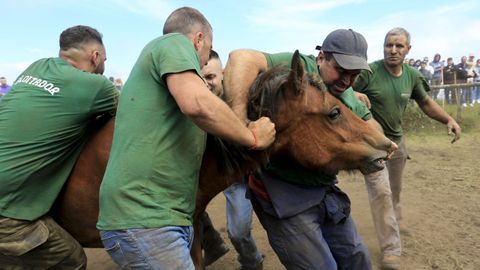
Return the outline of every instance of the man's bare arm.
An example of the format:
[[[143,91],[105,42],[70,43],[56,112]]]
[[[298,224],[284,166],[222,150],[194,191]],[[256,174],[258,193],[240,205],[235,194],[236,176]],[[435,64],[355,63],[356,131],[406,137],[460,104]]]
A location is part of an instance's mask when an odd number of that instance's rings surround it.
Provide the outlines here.
[[[452,144],[459,139],[461,134],[461,129],[457,122],[434,101],[427,95],[423,100],[415,100],[424,113],[431,118],[436,120],[446,125],[447,126],[448,134],[454,134],[454,139],[452,140]]]
[[[268,70],[268,65],[264,54],[258,51],[252,50],[242,49],[233,51],[230,53],[224,72],[224,79],[223,83],[224,87],[224,93],[226,101],[232,109],[242,120],[247,121],[246,103],[249,89],[255,79],[259,73]]]
[[[207,132],[248,147],[254,146],[255,149],[263,149],[267,147],[274,141],[275,135],[274,124],[266,117],[259,119],[247,127],[243,121],[230,109],[226,103],[212,93],[200,77],[192,71],[188,71],[180,73],[166,75],[166,81],[169,89],[176,101],[182,112],[190,118],[194,123]]]

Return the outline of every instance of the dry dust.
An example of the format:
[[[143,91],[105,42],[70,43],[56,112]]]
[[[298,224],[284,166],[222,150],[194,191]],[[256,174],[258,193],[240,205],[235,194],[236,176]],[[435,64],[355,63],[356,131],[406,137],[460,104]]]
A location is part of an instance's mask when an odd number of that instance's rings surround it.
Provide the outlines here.
[[[480,162],[480,133],[463,134],[462,140],[450,145],[449,137],[437,135],[423,135],[407,136],[407,146],[411,159],[407,163],[404,178],[402,201],[404,216],[404,223],[410,231],[410,235],[402,237],[403,250],[402,269],[409,270],[431,269],[446,270],[480,270],[480,176],[478,163]],[[352,202],[352,213],[358,229],[370,252],[374,269],[379,269],[379,261],[380,253],[371,218],[363,177],[359,174],[340,173],[340,187],[349,194]],[[206,269],[209,270],[222,270],[239,269],[240,265],[236,260],[236,253],[228,239],[225,227],[225,200],[223,195],[218,195],[209,206],[208,211],[215,225],[230,247],[230,252]],[[253,233],[260,251],[265,254],[264,269],[269,270],[285,269],[269,246],[267,236],[255,217]],[[87,249],[88,265],[89,270],[117,269],[102,249]]]

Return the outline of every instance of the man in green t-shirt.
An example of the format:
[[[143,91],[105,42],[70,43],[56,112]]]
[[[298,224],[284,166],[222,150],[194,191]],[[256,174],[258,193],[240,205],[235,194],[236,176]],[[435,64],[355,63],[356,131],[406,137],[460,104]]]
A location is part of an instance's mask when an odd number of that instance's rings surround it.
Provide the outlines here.
[[[290,164],[279,164],[271,162],[253,177],[249,177],[249,189],[248,193],[257,216],[267,232],[270,244],[284,266],[289,269],[372,269],[368,251],[357,232],[350,214],[350,200],[336,185],[336,175],[313,171]],[[299,55],[307,73],[320,75],[330,93],[339,99],[362,119],[373,124],[369,110],[355,97],[351,86],[361,70],[370,71],[367,62],[367,43],[362,35],[352,30],[340,29],[330,33],[325,39],[317,57],[310,55]],[[231,52],[225,70],[224,84],[226,99],[230,101],[233,108],[240,116],[246,118],[246,97],[249,88],[259,73],[281,64],[290,67],[293,53],[268,54],[252,50],[238,50]],[[397,146],[392,143],[392,151]]]
[[[41,59],[33,63],[18,77],[0,103],[0,269],[45,269],[55,267],[59,269],[86,269],[86,258],[81,245],[47,215],[67,179],[86,139],[87,126],[101,114],[111,114],[115,111],[117,95],[113,84],[102,75],[106,56],[101,34],[96,30],[87,26],[76,26],[67,29],[61,33],[59,57]]]
[[[417,70],[404,63],[404,59],[410,50],[410,34],[404,28],[395,28],[387,32],[384,43],[384,59],[370,63],[371,73],[362,72],[353,86],[354,90],[358,92],[357,96],[371,109],[374,119],[380,123],[386,136],[399,145],[399,150],[395,152],[384,170],[364,176],[367,189],[374,223],[382,254],[382,267],[386,269],[398,269],[400,265],[401,246],[400,231],[402,231],[401,220],[400,194],[402,186],[402,177],[407,157],[407,153],[403,137],[402,118],[409,99],[414,99],[425,114],[442,123],[446,124],[449,134],[454,132],[455,136],[452,142],[459,140],[461,129],[455,120],[450,116],[435,102],[426,94],[430,89],[428,84],[423,75]]]
[[[106,249],[117,264],[131,267],[138,266],[140,262],[153,265],[158,269],[194,269],[189,250],[192,243],[192,216],[194,211],[199,172],[206,143],[206,132],[221,137],[252,149],[264,149],[273,142],[275,133],[274,124],[266,117],[247,125],[219,98],[210,91],[203,79],[201,68],[207,63],[212,45],[212,28],[204,16],[196,9],[185,7],[174,11],[166,20],[163,31],[164,35],[149,42],[142,51],[122,89],[116,121],[110,157],[100,190],[100,212],[97,226],[101,231],[102,240]]]

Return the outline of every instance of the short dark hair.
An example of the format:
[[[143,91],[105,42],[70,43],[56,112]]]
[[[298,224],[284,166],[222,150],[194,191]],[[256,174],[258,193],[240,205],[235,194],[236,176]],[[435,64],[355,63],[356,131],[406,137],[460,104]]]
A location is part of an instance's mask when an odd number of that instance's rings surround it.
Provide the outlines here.
[[[220,59],[218,53],[216,51],[212,50],[210,52],[209,59],[207,60],[216,59]]]
[[[82,25],[78,25],[69,28],[63,31],[60,36],[59,43],[61,50],[65,51],[71,48],[79,48],[83,44],[91,42],[95,42],[103,45],[102,38],[102,34],[95,29],[91,27]]]
[[[333,53],[329,52],[324,52],[324,57],[326,61],[329,61],[334,58],[333,55]]]
[[[206,34],[211,35],[212,29],[211,25],[201,12],[195,9],[190,7],[182,7],[172,12],[167,19],[164,25],[163,34],[175,33],[179,33],[187,35],[195,31],[201,31]]]

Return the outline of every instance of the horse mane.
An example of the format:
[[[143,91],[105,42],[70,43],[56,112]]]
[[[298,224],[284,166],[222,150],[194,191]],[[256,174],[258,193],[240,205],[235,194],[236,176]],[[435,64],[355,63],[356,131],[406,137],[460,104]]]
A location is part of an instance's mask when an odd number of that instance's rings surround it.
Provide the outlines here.
[[[269,117],[274,121],[272,118],[275,114],[276,102],[279,98],[281,91],[276,91],[287,81],[288,69],[279,66],[261,73],[257,77],[249,90],[247,101],[247,116],[250,121],[254,121],[263,116]],[[207,138],[207,144],[206,151],[213,152],[214,155],[218,157],[217,161],[217,165],[220,172],[230,175],[245,168],[252,169],[267,161],[264,157],[267,155],[260,155],[262,151],[253,151],[249,150],[245,147],[209,134]]]
[[[288,80],[291,69],[280,65],[259,74],[253,83],[249,90],[247,102],[247,116],[250,121],[254,121],[263,116],[269,117],[275,124],[278,105],[284,97],[283,93],[285,89],[284,85]],[[242,146],[219,138],[209,134],[207,141],[207,151],[211,151],[218,157],[218,168],[221,173],[232,174],[237,171],[244,169],[253,169],[264,163],[268,162],[268,149],[263,151],[252,151]],[[322,91],[326,91],[326,88],[319,76],[316,74],[310,75],[309,73],[307,80],[309,84]]]

